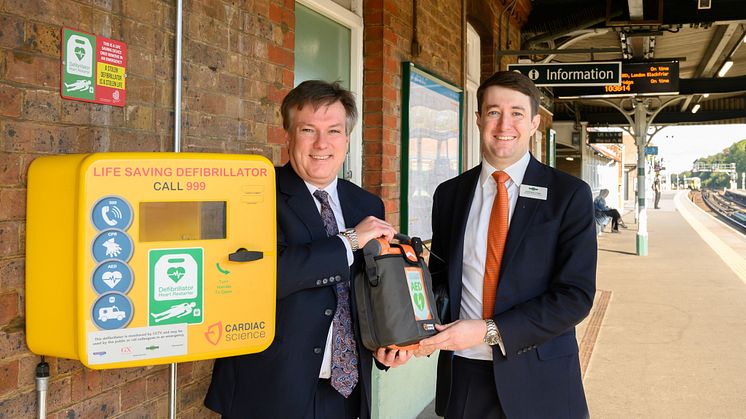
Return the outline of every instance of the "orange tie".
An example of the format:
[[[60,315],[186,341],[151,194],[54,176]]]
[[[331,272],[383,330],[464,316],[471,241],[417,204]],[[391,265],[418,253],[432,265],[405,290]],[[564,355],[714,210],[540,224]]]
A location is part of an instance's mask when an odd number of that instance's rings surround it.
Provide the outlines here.
[[[504,183],[510,179],[508,174],[502,171],[495,171],[492,175],[497,184],[497,191],[491,210],[487,239],[487,251],[486,255],[483,294],[483,318],[491,318],[493,314],[499,277],[501,263],[508,231],[508,214],[509,210],[508,203],[508,191]]]

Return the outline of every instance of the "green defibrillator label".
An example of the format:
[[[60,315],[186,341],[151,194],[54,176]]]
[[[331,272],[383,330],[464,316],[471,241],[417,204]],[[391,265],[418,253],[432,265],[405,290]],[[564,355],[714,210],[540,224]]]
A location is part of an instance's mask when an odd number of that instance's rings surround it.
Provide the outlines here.
[[[432,316],[425,295],[425,290],[423,276],[421,270],[416,268],[405,268],[405,272],[412,305],[416,321],[432,319]]]
[[[203,323],[203,248],[182,248],[180,249],[158,249],[150,250],[148,258],[149,274],[149,295],[148,322],[149,326],[181,323],[194,324]]]

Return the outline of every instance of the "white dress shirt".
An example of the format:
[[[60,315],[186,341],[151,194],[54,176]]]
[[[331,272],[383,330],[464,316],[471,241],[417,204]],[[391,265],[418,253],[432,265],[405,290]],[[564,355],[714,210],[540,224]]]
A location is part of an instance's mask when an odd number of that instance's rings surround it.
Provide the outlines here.
[[[338,229],[340,232],[346,229],[340,201],[337,189],[337,177],[331,183],[321,190],[325,191],[329,196],[329,203],[336,220]],[[332,331],[333,325],[330,325],[328,333],[319,376],[321,378],[331,378],[331,373]],[[354,260],[352,249],[347,239],[340,235],[338,236],[344,244],[347,251],[348,266],[351,266]],[[321,206],[319,200],[314,197],[313,193],[321,188],[304,181],[305,184],[311,194],[317,209],[320,214]]]
[[[497,193],[497,186],[492,176],[496,169],[483,160],[481,171],[472,202],[467,221],[464,239],[461,306],[460,311],[460,319],[483,319],[483,295],[484,273],[487,248],[487,239],[490,216],[494,199]],[[508,217],[509,223],[512,218],[525,172],[530,160],[530,156],[527,152],[521,159],[504,170],[511,178],[505,183],[508,191],[509,212]],[[456,351],[455,355],[467,358],[483,360],[493,360],[492,348],[484,342],[477,345],[460,351]],[[502,345],[500,347],[504,354],[504,349]]]

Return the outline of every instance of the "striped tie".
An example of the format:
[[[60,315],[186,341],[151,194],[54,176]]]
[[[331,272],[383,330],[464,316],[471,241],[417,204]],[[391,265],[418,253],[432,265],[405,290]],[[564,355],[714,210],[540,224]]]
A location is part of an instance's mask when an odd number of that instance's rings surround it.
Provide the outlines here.
[[[491,318],[493,314],[499,278],[500,268],[508,230],[508,192],[505,184],[510,178],[508,174],[502,171],[495,171],[492,175],[497,184],[497,191],[491,210],[487,239],[487,251],[486,255],[483,294],[483,319]]]

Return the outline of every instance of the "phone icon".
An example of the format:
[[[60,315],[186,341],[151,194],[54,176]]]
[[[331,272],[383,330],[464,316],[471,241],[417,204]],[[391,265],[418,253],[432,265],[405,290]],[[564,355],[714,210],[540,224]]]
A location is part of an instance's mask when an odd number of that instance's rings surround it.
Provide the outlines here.
[[[123,218],[123,214],[119,208],[115,206],[111,207],[106,205],[101,208],[100,214],[102,218],[107,225],[111,226],[115,226],[118,224],[118,220],[120,220]],[[109,217],[110,212],[116,219],[113,219]]]

